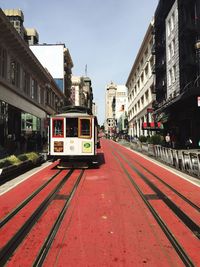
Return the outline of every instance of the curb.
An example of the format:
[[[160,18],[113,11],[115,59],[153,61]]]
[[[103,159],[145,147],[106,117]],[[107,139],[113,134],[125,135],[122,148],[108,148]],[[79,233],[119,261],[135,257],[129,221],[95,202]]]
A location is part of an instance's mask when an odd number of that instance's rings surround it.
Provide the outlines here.
[[[17,174],[23,171],[25,171],[35,167],[38,165],[39,165],[44,162],[45,162],[44,157],[41,155],[40,155],[35,163],[30,160],[26,160],[21,163],[17,165],[11,165],[0,169],[0,179],[3,178],[7,178],[15,174],[15,173]]]

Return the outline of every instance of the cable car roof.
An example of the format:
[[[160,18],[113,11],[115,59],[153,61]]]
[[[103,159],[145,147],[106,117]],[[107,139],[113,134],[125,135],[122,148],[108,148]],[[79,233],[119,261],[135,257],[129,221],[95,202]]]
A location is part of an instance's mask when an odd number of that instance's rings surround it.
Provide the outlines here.
[[[85,113],[89,115],[93,115],[91,109],[87,108],[89,107],[78,106],[74,106],[70,105],[72,106],[64,106],[62,109],[62,113],[74,113],[72,112],[77,113]]]

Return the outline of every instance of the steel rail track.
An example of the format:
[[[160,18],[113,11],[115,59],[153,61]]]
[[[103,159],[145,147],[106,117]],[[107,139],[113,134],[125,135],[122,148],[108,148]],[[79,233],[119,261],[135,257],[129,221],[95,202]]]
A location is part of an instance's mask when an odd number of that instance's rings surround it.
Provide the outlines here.
[[[83,169],[82,171],[77,179],[76,183],[75,184],[72,189],[71,193],[69,195],[68,199],[67,199],[65,204],[53,227],[41,249],[39,254],[34,263],[32,266],[35,267],[41,267],[48,253],[56,235],[59,229],[65,215],[71,202],[76,191],[83,175],[84,171]]]
[[[54,180],[61,171],[60,169],[56,174],[55,174],[46,182],[40,187],[36,190],[22,202],[13,210],[0,221],[0,228],[1,228],[10,220],[24,207],[41,191],[53,180]]]
[[[198,206],[183,195],[175,189],[160,178],[155,174],[149,170],[137,161],[135,159],[134,161],[149,173],[158,180],[162,183],[167,187],[181,198],[186,202],[192,207],[199,212],[200,212],[200,207]]]
[[[151,175],[162,183],[176,194],[191,206],[196,210],[199,212],[200,212],[200,207],[198,206],[183,195],[171,186],[164,181],[159,177],[151,171],[145,167],[138,161],[134,159],[132,160],[137,163],[140,166],[146,171],[151,174]],[[122,155],[119,151],[118,153],[121,155]]]
[[[114,152],[112,152],[116,159],[119,163],[121,167],[127,176],[129,180],[136,190],[148,208],[159,225],[170,242],[185,265],[186,266],[191,267],[195,267],[195,265],[194,264],[185,251],[176,239],[167,226],[150,203],[147,199],[145,195],[146,194],[143,194],[136,182],[132,179],[132,177],[128,171],[126,169],[124,165],[119,159]]]
[[[13,253],[24,239],[29,232],[38,220],[42,215],[52,200],[53,200],[57,193],[64,185],[73,172],[73,170],[70,170],[60,182],[51,192],[30,217],[28,219],[23,225],[16,233],[0,251],[0,266],[4,266],[9,259],[12,255]]]
[[[200,227],[185,213],[170,199],[168,198],[166,194],[165,194],[156,186],[143,174],[134,166],[128,161],[126,157],[119,152],[117,152],[131,168],[131,169],[135,171],[155,193],[159,196],[159,198],[163,200],[163,201],[179,218],[193,233],[199,240],[200,238]]]

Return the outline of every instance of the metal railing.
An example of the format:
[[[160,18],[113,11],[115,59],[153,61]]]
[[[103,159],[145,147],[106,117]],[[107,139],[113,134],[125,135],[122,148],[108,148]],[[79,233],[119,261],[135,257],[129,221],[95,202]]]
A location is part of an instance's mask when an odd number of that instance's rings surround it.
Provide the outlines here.
[[[200,153],[198,152],[192,152],[189,150],[179,150],[163,147],[159,145],[154,145],[155,157],[162,160],[164,162],[180,170],[196,176],[200,178]]]
[[[173,167],[174,167],[179,170],[195,176],[199,178],[200,178],[200,152],[192,150],[178,150],[161,146],[162,145],[156,145],[137,142],[133,142],[135,143],[131,143],[131,148],[138,151],[145,153],[150,156],[152,156]]]

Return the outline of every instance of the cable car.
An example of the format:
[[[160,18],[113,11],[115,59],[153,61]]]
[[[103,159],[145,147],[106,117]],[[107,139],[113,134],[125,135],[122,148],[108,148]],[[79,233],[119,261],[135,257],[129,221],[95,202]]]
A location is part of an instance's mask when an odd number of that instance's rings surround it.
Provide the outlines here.
[[[100,146],[100,142],[98,136],[98,126],[97,117],[93,115],[89,109],[84,107],[74,106],[68,106],[63,109],[64,111],[60,114],[55,115],[50,118],[49,137],[49,155],[53,160],[60,159],[59,167],[69,167],[80,168],[78,167],[86,168],[92,165],[98,165],[97,156],[97,150]]]

